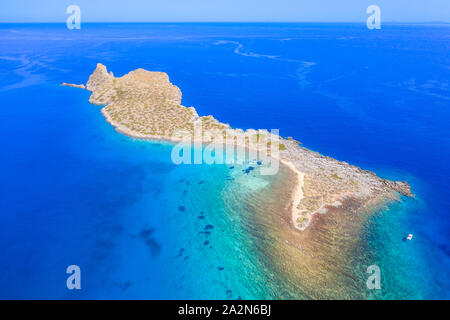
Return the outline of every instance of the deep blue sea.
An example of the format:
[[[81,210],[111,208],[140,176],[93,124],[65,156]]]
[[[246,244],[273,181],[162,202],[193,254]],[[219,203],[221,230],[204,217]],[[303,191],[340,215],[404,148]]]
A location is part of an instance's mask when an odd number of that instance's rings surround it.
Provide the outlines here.
[[[0,299],[60,298],[64,299],[133,298],[164,298],[255,299],[280,297],[268,288],[267,280],[272,272],[254,250],[256,240],[247,234],[245,228],[252,193],[270,188],[271,180],[224,165],[175,166],[170,159],[171,145],[134,140],[118,133],[104,120],[99,107],[88,104],[89,91],[59,86],[62,82],[85,83],[99,61],[118,77],[137,68],[166,72],[183,93],[183,105],[195,107],[200,115],[212,115],[233,127],[279,129],[281,136],[293,136],[308,148],[373,171],[385,178],[409,181],[416,199],[405,199],[373,217],[364,232],[368,246],[375,254],[382,276],[382,292],[374,298],[450,298],[450,119],[450,26],[386,24],[379,30],[368,30],[364,24],[168,24],[83,24],[81,30],[67,30],[65,24],[0,24],[0,271]],[[73,264],[81,267],[82,290],[66,289],[66,267]],[[409,233],[415,234],[412,241],[401,241]]]

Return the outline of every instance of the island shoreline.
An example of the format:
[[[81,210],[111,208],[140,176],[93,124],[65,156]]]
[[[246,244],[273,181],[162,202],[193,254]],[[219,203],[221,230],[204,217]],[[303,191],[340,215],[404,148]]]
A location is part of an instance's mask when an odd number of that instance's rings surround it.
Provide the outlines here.
[[[181,91],[169,81],[167,74],[159,72],[150,72],[142,69],[138,69],[116,79],[112,73],[108,73],[104,65],[98,64],[96,69],[85,86],[63,83],[63,85],[85,89],[92,92],[89,100],[92,104],[103,106],[100,111],[108,123],[114,127],[116,131],[131,138],[155,142],[178,143],[185,141],[187,137],[175,139],[172,131],[178,128],[191,128],[196,121],[201,121],[207,131],[218,128],[224,132],[231,132],[234,137],[245,137],[243,146],[232,140],[235,147],[245,148],[246,152],[254,151],[259,152],[265,146],[267,151],[266,141],[263,146],[259,140],[260,130],[249,129],[245,132],[240,129],[233,129],[227,124],[220,123],[211,116],[199,117],[194,107],[187,108],[181,105]],[[262,135],[267,138],[277,137],[277,155],[270,154],[269,157],[277,159],[283,165],[287,166],[296,178],[296,185],[292,193],[291,210],[291,224],[295,230],[304,231],[314,219],[317,213],[326,213],[329,207],[340,207],[347,196],[358,198],[365,202],[376,199],[382,194],[382,198],[395,199],[400,194],[412,196],[411,189],[406,182],[394,182],[377,177],[373,172],[356,167],[301,147],[299,142],[291,138],[284,139],[263,129]],[[195,131],[190,130],[189,141],[195,144],[210,145],[215,143],[213,139],[206,140],[202,135],[200,139],[195,138]],[[248,148],[249,140],[256,136],[256,147]],[[158,121],[168,124],[172,123],[172,127],[161,127]],[[153,131],[161,134],[149,134],[148,131]],[[157,119],[156,123],[151,119]]]

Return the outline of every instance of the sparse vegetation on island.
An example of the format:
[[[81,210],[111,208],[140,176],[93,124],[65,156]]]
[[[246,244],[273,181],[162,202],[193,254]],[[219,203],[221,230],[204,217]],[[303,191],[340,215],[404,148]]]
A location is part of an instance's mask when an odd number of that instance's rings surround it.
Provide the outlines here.
[[[395,199],[400,194],[408,196],[413,195],[407,182],[395,182],[379,178],[374,173],[320,154],[302,147],[300,142],[290,137],[284,139],[265,130],[249,130],[232,129],[229,124],[221,123],[212,116],[199,116],[193,107],[188,108],[181,105],[181,92],[178,87],[170,83],[168,75],[162,72],[152,72],[141,69],[135,70],[119,78],[108,72],[104,65],[98,64],[86,85],[73,85],[65,83],[62,85],[84,88],[92,92],[89,101],[96,105],[103,105],[102,114],[119,131],[132,137],[150,139],[176,140],[187,136],[194,137],[195,123],[201,123],[204,132],[215,132],[215,134],[201,137],[201,142],[211,142],[217,137],[231,137],[231,141],[247,146],[252,142],[256,143],[256,147],[266,150],[272,146],[272,138],[276,137],[280,160],[289,167],[299,180],[293,193],[292,210],[292,225],[299,230],[305,230],[316,213],[325,213],[328,207],[340,208],[346,199],[355,198],[362,204]]]

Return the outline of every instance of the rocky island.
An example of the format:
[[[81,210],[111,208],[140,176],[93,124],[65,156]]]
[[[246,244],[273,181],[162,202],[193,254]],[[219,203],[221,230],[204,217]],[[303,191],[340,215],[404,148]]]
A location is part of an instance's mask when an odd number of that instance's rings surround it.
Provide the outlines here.
[[[372,172],[320,154],[302,147],[300,143],[292,138],[275,137],[268,130],[248,130],[234,129],[228,124],[221,123],[212,116],[199,116],[193,107],[188,108],[181,105],[181,92],[178,87],[170,83],[168,75],[162,72],[152,72],[141,69],[134,70],[121,77],[115,77],[103,64],[99,64],[85,85],[73,85],[65,83],[62,85],[84,88],[92,92],[89,100],[92,104],[104,106],[101,111],[107,121],[122,133],[135,138],[173,141],[184,140],[178,133],[183,132],[184,137],[195,135],[195,124],[201,123],[204,132],[209,130],[215,132],[215,135],[200,135],[201,143],[214,142],[217,135],[231,137],[232,140],[244,147],[249,147],[253,141],[257,149],[266,150],[271,141],[276,141],[277,158],[291,169],[297,177],[297,187],[294,191],[290,205],[292,227],[302,231],[306,229],[318,214],[323,214],[333,208],[340,208],[347,199],[356,199],[360,207],[364,207],[398,199],[399,195],[412,196],[411,189],[407,182],[391,181],[378,177]]]

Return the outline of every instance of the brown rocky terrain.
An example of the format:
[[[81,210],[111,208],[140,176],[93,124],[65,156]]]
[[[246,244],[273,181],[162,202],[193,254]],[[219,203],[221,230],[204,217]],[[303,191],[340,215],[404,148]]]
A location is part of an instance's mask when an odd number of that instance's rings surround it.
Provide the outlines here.
[[[398,199],[399,195],[412,196],[411,190],[407,182],[396,182],[383,179],[370,172],[301,147],[299,143],[291,138],[284,139],[265,130],[250,130],[232,129],[229,124],[221,123],[212,116],[199,116],[193,107],[188,108],[181,105],[181,92],[178,87],[170,83],[168,75],[162,72],[154,72],[138,69],[118,78],[108,71],[104,65],[99,64],[85,86],[92,93],[89,100],[94,105],[103,105],[102,114],[118,131],[132,137],[176,141],[188,138],[209,142],[214,141],[222,143],[225,137],[238,145],[265,151],[290,166],[294,174],[298,175],[298,188],[290,205],[292,210],[292,225],[299,230],[305,230],[312,220],[315,214],[324,214],[332,208],[340,208],[347,198],[358,199],[363,202],[372,203],[374,199],[393,200]],[[201,123],[202,134],[195,137],[195,127]],[[64,83],[65,85],[84,88],[84,85],[72,85]],[[206,136],[205,132],[213,133]]]

